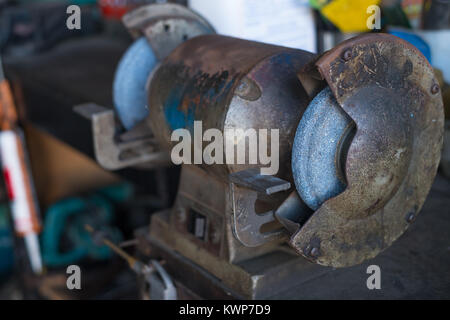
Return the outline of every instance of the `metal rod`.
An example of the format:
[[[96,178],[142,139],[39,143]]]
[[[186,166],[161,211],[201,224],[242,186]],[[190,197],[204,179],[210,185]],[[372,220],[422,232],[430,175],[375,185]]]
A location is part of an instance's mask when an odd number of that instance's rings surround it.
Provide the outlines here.
[[[117,254],[126,260],[130,267],[133,268],[138,261],[137,259],[127,253],[118,246],[116,245],[112,242],[104,237],[103,238],[102,236],[101,241]],[[85,225],[85,229],[92,234],[96,233],[92,226],[89,225]]]
[[[138,243],[138,239],[132,239],[124,241],[119,244],[119,247],[124,248],[137,245]]]

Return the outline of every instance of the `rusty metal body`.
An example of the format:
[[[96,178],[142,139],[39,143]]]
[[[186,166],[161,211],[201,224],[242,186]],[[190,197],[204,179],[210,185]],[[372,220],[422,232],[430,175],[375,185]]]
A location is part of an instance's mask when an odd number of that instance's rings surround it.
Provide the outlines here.
[[[107,170],[116,170],[131,166],[142,168],[151,169],[170,165],[167,153],[160,151],[160,147],[155,141],[151,128],[145,124],[144,116],[148,113],[145,96],[147,79],[156,64],[163,59],[174,49],[184,41],[202,34],[216,33],[211,25],[202,17],[183,6],[169,3],[142,6],[126,14],[123,18],[124,24],[136,41],[126,52],[119,63],[115,76],[113,88],[115,111],[89,103],[77,106],[73,109],[79,114],[92,120],[92,127],[97,162]],[[116,123],[116,117],[121,120],[122,126]],[[151,57],[154,62],[142,61]],[[123,126],[127,128],[126,132],[122,134]]]
[[[154,217],[148,241],[159,250],[165,245],[207,270],[239,297],[265,297],[270,291],[265,277],[271,277],[285,288],[295,284],[298,275],[279,272],[276,276],[268,266],[257,277],[239,266],[257,261],[263,265],[279,262],[279,267],[296,272],[309,269],[297,258],[284,265],[273,258],[286,240],[297,253],[318,264],[336,267],[352,266],[373,257],[386,248],[403,233],[421,208],[435,175],[442,145],[443,123],[442,99],[436,91],[437,82],[428,63],[416,49],[395,37],[382,35],[366,35],[345,42],[319,58],[306,52],[213,35],[194,38],[175,49],[153,74],[150,80],[149,97],[150,115],[147,120],[160,144],[171,149],[170,133],[177,128],[193,129],[193,120],[203,120],[203,129],[250,128],[280,128],[280,173],[272,180],[259,176],[250,165],[184,165],[175,207]],[[340,106],[357,126],[343,161],[343,174],[347,186],[342,193],[325,201],[316,211],[310,211],[290,184],[292,180],[291,155],[295,129],[311,99],[327,85]],[[200,239],[192,230],[193,221],[205,218],[206,231]],[[274,231],[262,232],[263,225],[279,223]]]
[[[300,285],[301,283],[330,271],[330,268],[324,268],[309,262],[295,254],[293,250],[281,243],[289,239],[282,233],[273,235],[265,242],[256,247],[244,245],[235,235],[232,218],[233,212],[232,191],[228,183],[195,165],[183,165],[177,197],[172,208],[153,214],[149,228],[143,228],[136,231],[136,236],[139,240],[139,248],[142,253],[154,259],[165,259],[164,267],[173,278],[178,290],[178,295],[190,298],[223,299],[265,299]],[[243,188],[239,196],[247,196],[244,201],[251,202],[256,192]],[[204,221],[203,233],[199,234],[195,227],[197,221]]]
[[[216,35],[196,35],[210,32],[209,24],[200,17],[172,7],[161,8],[162,13],[145,9],[132,13],[125,22],[132,33],[145,35],[161,62],[150,75],[147,83],[149,115],[143,124],[151,134],[152,150],[169,152],[174,145],[170,136],[174,130],[182,128],[194,131],[194,121],[202,121],[202,130],[217,129],[222,132],[228,129],[279,129],[279,172],[274,176],[263,176],[256,169],[263,164],[184,164],[175,205],[152,216],[150,228],[139,232],[141,251],[162,257],[167,261],[166,267],[181,286],[194,290],[185,275],[193,276],[200,285],[198,296],[261,298],[268,297],[277,290],[286,289],[302,281],[301,273],[310,274],[331,271],[309,263],[298,255],[323,266],[342,267],[351,266],[372,258],[392,244],[407,228],[422,207],[436,173],[443,141],[443,104],[438,84],[431,67],[418,50],[399,38],[381,34],[368,34],[354,38],[319,56],[304,51]],[[337,174],[343,183],[342,191],[309,208],[293,185],[293,172],[300,170],[292,160],[299,152],[308,155],[308,150],[293,149],[296,130],[310,103],[325,87],[328,100],[334,98],[330,108],[338,108],[350,118],[354,127],[350,136],[346,129],[338,139],[347,141],[335,151]],[[169,35],[164,35],[165,24],[176,23],[169,12],[177,12],[181,20]],[[139,157],[126,160],[135,166],[142,159],[150,159],[141,148],[149,141],[141,141]],[[184,26],[193,33],[180,39]],[[216,291],[207,289],[208,285],[220,287],[222,296]],[[320,166],[312,162],[313,169],[320,170]],[[139,12],[148,18],[142,20]]]
[[[386,248],[405,231],[418,213],[424,202],[436,174],[442,148],[444,116],[442,99],[433,70],[427,61],[416,48],[404,41],[390,35],[377,34],[361,36],[347,41],[320,57],[302,72],[301,79],[309,76],[318,80],[317,85],[323,80],[330,88],[340,106],[356,122],[357,130],[348,151],[345,166],[345,173],[348,185],[344,192],[326,201],[292,237],[289,243],[302,255],[320,264],[341,267],[353,265],[373,257]]]
[[[149,97],[149,105],[150,113],[148,121],[160,143],[170,149],[175,144],[170,141],[171,131],[180,128],[193,129],[193,120],[203,121],[203,129],[216,128],[223,132],[227,129],[239,128],[245,130],[250,128],[259,129],[276,128],[280,130],[280,172],[278,176],[290,180],[290,152],[296,127],[308,103],[308,98],[296,75],[296,71],[313,58],[313,54],[303,51],[216,35],[205,35],[189,40],[175,49],[153,74],[150,80]],[[224,178],[230,173],[248,169],[251,165],[230,164],[206,166],[203,168]]]
[[[196,37],[178,47],[152,75],[149,93],[150,116],[148,120],[161,144],[171,147],[170,137],[171,131],[180,128],[193,129],[193,120],[202,120],[205,128],[217,128],[221,130],[228,128],[280,128],[280,163],[289,165],[294,130],[310,99],[322,87],[328,85],[340,105],[356,124],[357,130],[345,159],[345,175],[348,185],[343,193],[326,201],[292,236],[290,243],[299,253],[318,263],[338,267],[353,265],[372,257],[392,243],[407,228],[412,216],[419,211],[435,175],[442,144],[443,110],[440,95],[432,92],[437,83],[429,65],[417,50],[403,41],[388,35],[366,35],[346,42],[310,63],[299,72],[298,79],[293,77],[293,70],[300,70],[313,56],[307,52],[214,35]],[[254,216],[256,199],[247,194],[233,197],[235,222],[243,221],[245,230],[259,225],[249,216]],[[250,165],[204,165],[204,169],[228,181],[228,174],[248,170]],[[245,245],[254,246],[264,243],[255,239],[256,230],[252,237],[241,236],[236,223],[234,233]],[[291,172],[285,165],[278,176],[291,182]],[[272,199],[273,207],[267,212],[271,216],[279,203]]]
[[[173,51],[155,71],[149,80],[149,104],[150,114],[147,121],[159,142],[169,150],[175,143],[171,141],[171,133],[177,129],[183,128],[193,131],[194,121],[202,121],[203,130],[214,128],[223,132],[228,129],[279,129],[279,153],[280,170],[275,177],[260,175],[256,169],[261,164],[235,164],[200,165],[202,169],[226,184],[221,194],[228,194],[229,209],[221,211],[225,221],[232,216],[230,227],[235,238],[243,245],[249,247],[256,247],[272,241],[277,242],[286,235],[273,214],[279,204],[288,197],[292,179],[290,167],[290,157],[295,129],[309,101],[307,95],[295,73],[314,57],[311,53],[303,51],[216,35],[198,36],[186,42]],[[177,204],[184,204],[183,196],[180,191],[177,198]],[[188,205],[180,205],[179,210],[187,212],[191,209]],[[209,184],[205,184],[204,191],[208,196]],[[197,203],[205,203],[206,199],[200,200],[196,195]],[[265,230],[270,224],[274,227]]]

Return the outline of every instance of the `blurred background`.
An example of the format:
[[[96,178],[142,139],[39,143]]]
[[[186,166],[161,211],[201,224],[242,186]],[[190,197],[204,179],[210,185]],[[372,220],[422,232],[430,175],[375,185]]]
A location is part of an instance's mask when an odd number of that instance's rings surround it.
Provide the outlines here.
[[[83,228],[86,223],[99,229],[127,252],[134,254],[134,230],[147,225],[152,212],[171,206],[177,189],[179,168],[167,168],[150,171],[124,169],[113,173],[100,168],[94,160],[90,123],[71,110],[75,104],[92,102],[111,108],[114,74],[119,60],[133,40],[121,21],[123,15],[134,8],[150,3],[166,1],[138,0],[0,0],[0,52],[5,78],[10,82],[17,112],[17,122],[22,130],[34,185],[34,202],[40,212],[41,226],[39,237],[44,268],[44,276],[35,276],[29,263],[29,254],[23,240],[14,230],[8,193],[8,182],[0,183],[0,299],[132,299],[142,297],[133,273],[124,260],[113,253],[110,248],[95,242]],[[433,66],[442,88],[447,122],[444,151],[440,171],[440,191],[448,198],[450,167],[450,1],[440,0],[215,0],[176,0],[171,2],[190,7],[206,18],[220,34],[302,49],[316,53],[324,52],[342,41],[364,32],[387,32],[404,39],[417,47]],[[83,272],[83,290],[66,291],[66,267],[71,264],[81,265]],[[81,9],[81,29],[68,29],[66,25],[69,5],[78,5]],[[379,24],[374,23],[374,30],[368,30],[367,19],[372,13],[365,10],[372,5],[377,5],[381,8]]]

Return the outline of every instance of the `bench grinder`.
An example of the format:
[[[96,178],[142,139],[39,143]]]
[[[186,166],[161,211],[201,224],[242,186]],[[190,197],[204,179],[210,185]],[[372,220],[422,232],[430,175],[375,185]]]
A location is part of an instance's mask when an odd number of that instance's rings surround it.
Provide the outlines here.
[[[137,39],[119,63],[114,84],[114,97],[116,112],[127,131],[145,130],[152,148],[138,150],[134,165],[153,167],[166,163],[159,158],[155,165],[149,154],[169,155],[174,143],[170,136],[175,129],[184,128],[192,132],[195,121],[202,121],[203,129],[279,129],[279,169],[276,175],[262,175],[259,169],[264,164],[183,164],[174,207],[152,215],[150,227],[137,231],[141,251],[166,262],[164,267],[175,281],[179,296],[265,298],[304,281],[304,276],[330,269],[317,266],[348,267],[372,258],[390,246],[411,224],[421,209],[436,174],[443,140],[443,104],[438,82],[429,63],[415,47],[394,36],[378,33],[365,34],[346,41],[320,56],[305,51],[217,35],[205,19],[183,7],[169,4],[157,4],[140,7],[124,16],[124,23]]]

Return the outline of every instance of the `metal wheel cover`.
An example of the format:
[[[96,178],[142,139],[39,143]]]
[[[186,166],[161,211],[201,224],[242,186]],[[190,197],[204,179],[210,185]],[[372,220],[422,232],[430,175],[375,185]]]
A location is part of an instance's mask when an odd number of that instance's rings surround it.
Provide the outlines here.
[[[123,16],[123,22],[131,34],[137,39],[124,55],[119,64],[114,81],[114,104],[120,119],[126,129],[130,129],[145,118],[148,114],[146,85],[155,66],[174,50],[179,44],[199,35],[216,33],[211,25],[202,17],[186,7],[175,4],[151,4],[141,6]]]
[[[390,246],[408,227],[416,218],[428,194],[437,171],[442,147],[444,118],[442,97],[432,68],[424,56],[412,45],[396,37],[385,34],[367,34],[345,41],[313,62],[315,70],[326,81],[338,103],[356,124],[357,129],[347,154],[345,168],[347,187],[342,193],[325,201],[291,237],[290,244],[299,253],[318,264],[336,267],[344,267],[358,264],[373,257]]]

